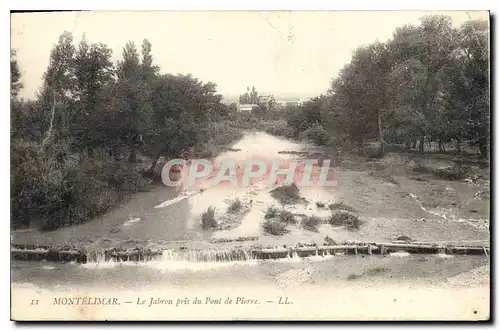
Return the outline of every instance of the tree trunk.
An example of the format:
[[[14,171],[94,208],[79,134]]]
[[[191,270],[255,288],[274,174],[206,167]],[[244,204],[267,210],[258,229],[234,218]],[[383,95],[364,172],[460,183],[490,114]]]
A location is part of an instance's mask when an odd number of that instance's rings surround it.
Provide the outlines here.
[[[383,157],[385,154],[385,149],[386,149],[382,125],[381,110],[379,110],[378,113],[378,124],[379,142],[380,144],[379,157]]]
[[[416,139],[412,137],[410,140],[411,140],[411,149],[416,149],[417,140]]]
[[[488,160],[489,160],[490,156],[490,138],[491,137],[487,136],[486,141],[486,151],[485,155]]]
[[[41,144],[41,148],[43,148],[45,144],[49,141],[53,127],[53,124],[55,113],[56,98],[55,91],[53,91],[53,103],[51,109],[51,117],[48,131],[46,136],[43,140]]]
[[[443,148],[443,144],[441,139],[439,139],[438,142],[438,148],[439,152],[443,152],[444,151]]]
[[[134,163],[138,162],[137,161],[136,151],[135,147],[132,147],[131,154],[130,152],[129,162]]]
[[[480,139],[479,142],[479,148],[481,155],[481,157],[488,158],[489,156],[489,148],[488,139],[486,138],[484,139]]]
[[[419,148],[419,153],[422,153],[423,155],[424,151],[425,137],[425,136],[426,135],[422,135],[420,139]]]
[[[408,139],[405,145],[405,152],[409,152],[410,151],[411,143],[412,143],[411,139]]]
[[[155,158],[154,158],[152,163],[148,171],[149,173],[154,174],[154,171],[157,164],[160,158],[163,153],[161,152],[159,152]]]

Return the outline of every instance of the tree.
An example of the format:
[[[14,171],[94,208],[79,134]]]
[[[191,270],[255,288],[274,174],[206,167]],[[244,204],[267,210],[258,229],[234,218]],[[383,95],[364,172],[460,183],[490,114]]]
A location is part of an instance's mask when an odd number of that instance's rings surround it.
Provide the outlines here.
[[[74,67],[75,83],[76,88],[73,93],[75,98],[75,112],[69,120],[71,122],[70,133],[73,138],[75,146],[79,149],[85,149],[90,151],[98,147],[104,147],[106,130],[102,115],[104,110],[102,105],[106,103],[108,97],[105,93],[109,91],[111,87],[115,82],[114,78],[115,72],[114,65],[111,60],[112,52],[110,48],[103,44],[90,44],[83,38],[80,43],[76,52],[73,63]]]
[[[239,103],[242,104],[251,104],[252,102],[252,98],[250,93],[248,92],[250,91],[248,85],[247,88],[246,93],[243,94],[239,96]]]
[[[204,83],[194,78],[190,75],[160,75],[155,82],[152,93],[153,125],[152,132],[147,149],[147,154],[153,157],[153,162],[150,169],[152,171],[161,155],[175,157],[184,150],[206,141],[211,137],[207,123],[212,120],[217,112],[225,108],[221,103],[222,96],[216,93],[216,85],[210,82]]]
[[[44,116],[44,122],[43,126],[46,133],[46,135],[41,145],[47,144],[51,139],[63,138],[67,136],[70,131],[69,124],[74,113],[74,106],[73,102],[76,89],[74,67],[74,60],[75,48],[73,44],[73,38],[72,34],[68,32],[64,32],[59,38],[59,40],[51,52],[49,65],[44,75],[44,81],[40,98]]]
[[[10,79],[11,91],[11,99],[14,99],[18,97],[19,92],[22,87],[21,78],[21,73],[18,64],[16,56],[16,51],[12,49],[11,53],[10,66],[10,71],[11,75]]]
[[[455,46],[455,35],[450,17],[438,15],[424,16],[419,27],[407,26],[397,29],[389,45],[394,65],[391,76],[391,80],[396,82],[396,87],[402,87],[406,91],[404,99],[400,98],[392,108],[409,111],[420,121],[413,128],[420,137],[419,149],[423,154],[425,137],[435,134],[436,121],[439,108],[439,96],[442,91],[442,83],[443,73],[451,63],[451,55]],[[406,113],[403,117],[410,115]],[[397,89],[401,93],[401,88]]]
[[[454,66],[451,79],[448,88],[447,101],[450,105],[452,110],[449,117],[456,122],[463,123],[460,128],[463,137],[477,142],[483,156],[489,156],[490,126],[489,81],[489,35],[488,22],[482,21],[470,21],[463,24],[458,33],[458,39],[457,48],[454,54]]]
[[[114,104],[117,110],[114,114],[120,131],[115,134],[121,139],[121,144],[127,147],[130,151],[129,161],[135,162],[137,149],[142,143],[144,138],[150,134],[152,114],[151,99],[151,90],[157,68],[152,65],[151,45],[146,39],[143,43],[143,58],[141,62],[136,46],[133,42],[128,42],[123,50],[123,59],[118,63],[117,70],[117,84],[115,92]]]
[[[420,141],[419,150],[423,153],[425,140],[438,140],[441,151],[443,142],[456,140],[458,147],[463,139],[477,141],[483,154],[487,152],[489,121],[488,43],[488,22],[467,22],[459,29],[453,29],[450,17],[435,15],[422,17],[420,26],[407,25],[397,28],[391,40],[385,43],[378,42],[357,49],[351,60],[332,81],[328,95],[328,114],[322,117],[328,127],[339,135],[348,134],[353,141],[360,143],[365,139],[377,136],[382,148],[387,139],[394,141],[407,140],[407,145],[417,137]]]
[[[254,85],[250,94],[250,103],[253,104],[258,104],[259,99],[258,97],[258,93]]]
[[[142,60],[141,64],[142,72],[142,81],[151,84],[154,79],[159,72],[159,67],[154,65],[153,64],[153,57],[151,53],[152,51],[152,44],[146,39],[144,39],[142,45]]]

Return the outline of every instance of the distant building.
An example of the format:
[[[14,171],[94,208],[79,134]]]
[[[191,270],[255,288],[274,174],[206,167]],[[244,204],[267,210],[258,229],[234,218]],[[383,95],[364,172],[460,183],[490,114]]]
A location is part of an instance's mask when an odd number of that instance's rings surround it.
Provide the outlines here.
[[[269,103],[269,101],[273,99],[273,96],[271,95],[263,95],[259,96],[258,100],[259,104],[265,104]]]
[[[297,107],[302,105],[302,101],[298,100],[296,101],[288,101],[286,102],[286,106]]]
[[[250,112],[255,108],[259,106],[256,104],[238,104],[238,112]]]
[[[286,107],[287,103],[286,101],[285,101],[280,100],[276,101],[276,108],[279,109],[284,109]]]

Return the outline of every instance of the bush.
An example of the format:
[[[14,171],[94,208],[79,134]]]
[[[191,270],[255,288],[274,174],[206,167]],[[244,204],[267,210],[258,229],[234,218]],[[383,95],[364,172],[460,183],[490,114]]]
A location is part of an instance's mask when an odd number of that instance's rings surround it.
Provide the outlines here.
[[[147,189],[147,181],[135,171],[134,167],[126,163],[119,163],[106,157],[104,152],[95,151],[92,158],[84,154],[70,154],[65,145],[57,144],[46,146],[43,151],[38,144],[18,141],[12,143],[12,164],[16,164],[11,173],[11,194],[12,216],[11,222],[14,228],[33,226],[49,231],[65,226],[83,223],[103,214],[133,193]]]
[[[466,178],[471,174],[472,170],[470,167],[461,165],[454,163],[451,167],[441,168],[436,169],[428,167],[422,165],[418,165],[412,168],[413,173],[414,172],[426,174],[431,174],[439,178],[447,180],[462,180]]]
[[[330,137],[327,131],[319,124],[314,124],[314,125],[304,131],[300,134],[300,138],[309,140],[318,145],[324,145],[328,142]]]
[[[323,244],[328,245],[337,245],[337,242],[328,236],[325,236],[324,241],[325,243]]]
[[[361,222],[360,218],[356,215],[350,212],[342,211],[334,211],[328,221],[329,224],[336,226],[346,226],[350,229],[359,229]]]
[[[318,231],[317,229],[318,225],[322,224],[323,222],[324,221],[320,218],[316,216],[310,216],[303,220],[302,225],[307,230],[316,232]]]
[[[242,137],[242,133],[238,126],[237,122],[233,121],[224,121],[220,122],[212,122],[208,123],[206,128],[202,132],[205,138],[205,141],[199,143],[201,152],[206,154],[208,152],[213,155],[209,155],[208,156],[213,156],[215,152],[218,147],[230,144],[236,141]]]
[[[265,219],[274,218],[278,216],[280,212],[280,209],[274,206],[269,206],[266,211],[265,215]]]
[[[202,228],[205,229],[213,229],[217,227],[218,225],[217,221],[215,219],[215,207],[209,207],[201,216],[201,220]]]
[[[234,213],[240,211],[243,206],[241,200],[237,198],[238,199],[233,200],[229,206],[228,208],[228,212],[230,213]]]
[[[287,223],[272,219],[267,219],[262,225],[263,231],[268,234],[277,236],[281,236],[290,232],[287,228]]]
[[[287,211],[282,211],[279,216],[279,220],[282,222],[289,224],[296,224],[296,220],[294,216],[291,212]]]
[[[345,202],[341,202],[337,203],[333,203],[328,206],[330,210],[343,210],[348,211],[355,212],[355,209],[352,207],[345,204],[343,203]]]
[[[289,138],[294,138],[296,137],[294,129],[288,125],[288,123],[284,120],[280,120],[276,121],[273,121],[265,122],[264,126],[265,128],[265,132],[272,135]]]
[[[441,168],[434,171],[433,172],[437,177],[448,180],[462,180],[466,178],[470,175],[472,171],[470,167],[465,166],[461,166],[455,163],[454,163],[452,167],[445,168]]]
[[[281,203],[286,204],[291,204],[295,203],[301,199],[300,192],[299,188],[297,187],[295,183],[290,184],[292,185],[286,185],[278,187],[274,189],[270,192],[272,197],[273,197],[281,202]]]

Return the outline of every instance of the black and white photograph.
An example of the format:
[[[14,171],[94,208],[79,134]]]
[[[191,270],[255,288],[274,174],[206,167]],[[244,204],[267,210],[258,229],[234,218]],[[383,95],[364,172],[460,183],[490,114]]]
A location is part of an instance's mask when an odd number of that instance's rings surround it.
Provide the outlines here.
[[[89,10],[79,11],[10,12],[10,230],[11,320],[20,321],[489,321],[491,317],[490,286],[490,165],[491,153],[490,12],[485,10],[423,11],[300,11],[194,11]]]

